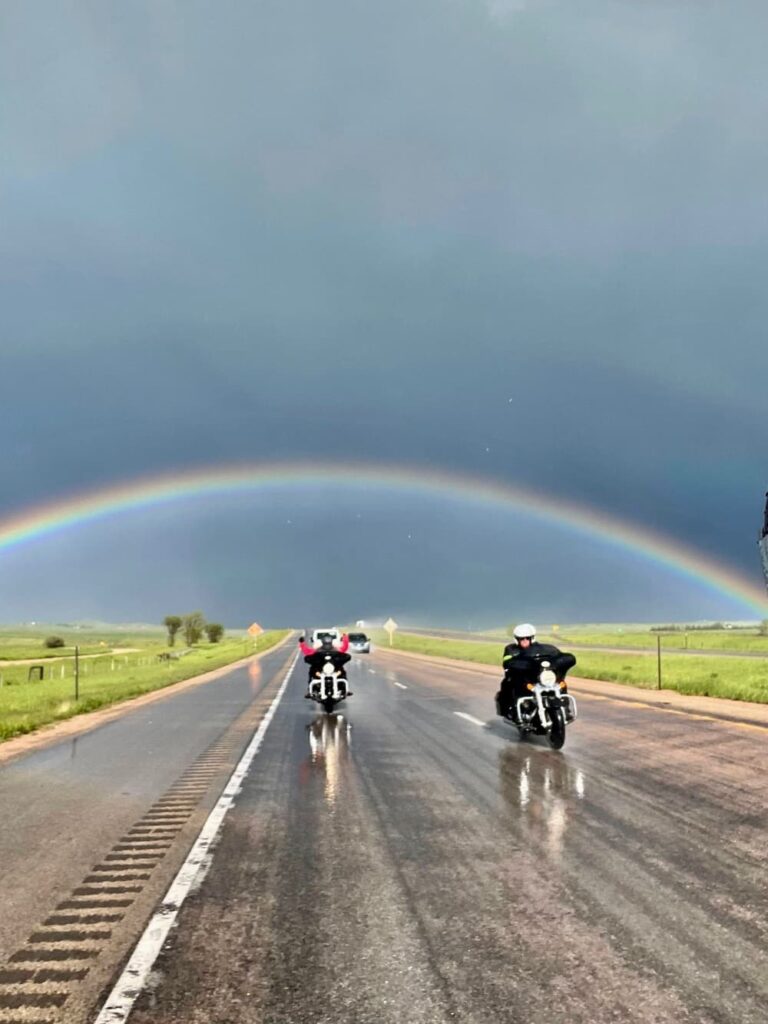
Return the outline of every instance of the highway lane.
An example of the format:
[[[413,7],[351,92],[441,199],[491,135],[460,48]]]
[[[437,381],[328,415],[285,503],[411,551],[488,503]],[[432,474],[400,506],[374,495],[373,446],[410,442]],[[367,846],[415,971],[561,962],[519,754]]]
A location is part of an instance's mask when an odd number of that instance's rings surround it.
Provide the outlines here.
[[[768,1001],[766,845],[766,729],[585,696],[563,752],[553,752],[540,740],[522,742],[492,715],[493,681],[486,675],[382,652],[356,660],[351,671],[355,693],[343,715],[325,717],[302,698],[303,679],[296,673],[224,832],[205,883],[183,908],[177,928],[132,1016],[133,1024],[212,1022],[348,1024],[449,1021],[606,1024],[621,1021],[661,1024],[763,1024]]]
[[[171,688],[155,700],[126,708],[125,713],[81,735],[57,741],[0,767],[0,863],[2,867],[2,912],[0,916],[0,1023],[57,1020],[84,1020],[118,964],[135,941],[155,903],[163,893],[276,690],[294,648],[286,645],[242,667],[223,671],[210,681]]]

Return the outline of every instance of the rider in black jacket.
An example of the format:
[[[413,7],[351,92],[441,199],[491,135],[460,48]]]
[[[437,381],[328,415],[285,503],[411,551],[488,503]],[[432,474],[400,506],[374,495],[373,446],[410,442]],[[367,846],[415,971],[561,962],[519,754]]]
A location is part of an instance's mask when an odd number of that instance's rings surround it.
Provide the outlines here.
[[[500,689],[496,697],[498,712],[502,717],[510,713],[516,718],[517,699],[528,695],[527,684],[532,681],[542,661],[548,660],[558,679],[563,682],[566,671],[576,663],[575,657],[571,654],[560,651],[556,646],[537,642],[535,638],[535,627],[527,622],[514,627],[514,641],[505,647],[502,665],[505,672]],[[563,692],[567,692],[567,686],[563,683]]]
[[[331,637],[327,635],[322,638],[321,645],[317,648],[307,645],[303,636],[299,640],[299,647],[304,655],[304,661],[309,667],[308,687],[310,687],[316,674],[320,672],[327,660],[332,661],[334,668],[339,671],[343,680],[347,678],[345,666],[352,658],[347,652],[349,642],[346,633],[339,646],[334,645]],[[352,696],[352,691],[348,691],[346,696]],[[311,696],[309,692],[304,695],[308,698]]]

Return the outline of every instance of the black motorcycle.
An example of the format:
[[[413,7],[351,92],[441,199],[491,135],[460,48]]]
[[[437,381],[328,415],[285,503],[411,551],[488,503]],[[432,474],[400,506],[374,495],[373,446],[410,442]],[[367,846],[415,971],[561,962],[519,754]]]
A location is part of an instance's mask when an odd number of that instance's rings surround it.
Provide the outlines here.
[[[515,708],[507,711],[503,717],[515,724],[523,738],[530,733],[546,735],[550,744],[553,749],[561,749],[565,741],[567,725],[574,721],[577,716],[576,700],[569,693],[564,692],[565,680],[559,680],[552,669],[550,660],[542,660],[538,667],[538,673],[534,680],[527,683],[528,694],[517,699]]]
[[[336,662],[332,653],[327,653],[319,664],[313,664],[309,682],[308,697],[322,705],[325,711],[330,713],[336,705],[351,696],[344,667]]]

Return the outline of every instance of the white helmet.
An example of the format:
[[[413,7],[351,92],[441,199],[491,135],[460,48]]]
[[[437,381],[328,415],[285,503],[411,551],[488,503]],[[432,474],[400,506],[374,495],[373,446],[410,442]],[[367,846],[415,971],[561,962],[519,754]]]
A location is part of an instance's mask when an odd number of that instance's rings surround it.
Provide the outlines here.
[[[529,623],[522,623],[515,627],[513,635],[516,640],[528,639],[532,641],[534,640],[536,633],[535,627]]]

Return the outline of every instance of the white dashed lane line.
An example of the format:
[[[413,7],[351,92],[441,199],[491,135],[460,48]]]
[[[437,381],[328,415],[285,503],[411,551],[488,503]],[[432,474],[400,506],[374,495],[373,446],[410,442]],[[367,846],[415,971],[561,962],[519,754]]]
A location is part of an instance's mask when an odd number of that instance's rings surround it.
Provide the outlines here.
[[[394,684],[395,686],[404,690],[408,688],[407,686],[399,682],[395,681]]]
[[[456,716],[466,720],[480,727],[484,727],[486,723],[478,719],[473,716],[466,713],[456,711],[458,712],[453,712]]]

